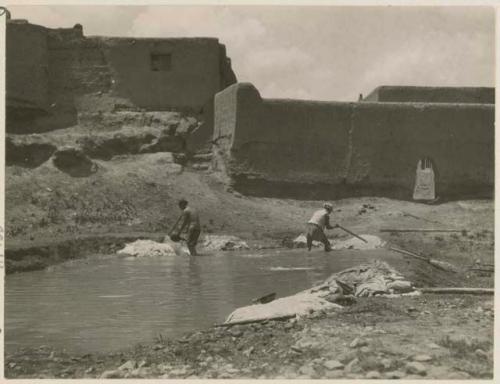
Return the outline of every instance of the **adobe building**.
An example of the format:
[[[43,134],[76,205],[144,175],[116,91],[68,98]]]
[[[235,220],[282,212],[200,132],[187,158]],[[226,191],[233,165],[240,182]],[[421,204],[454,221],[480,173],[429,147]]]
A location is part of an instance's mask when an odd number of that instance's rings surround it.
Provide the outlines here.
[[[357,102],[332,102],[280,99],[264,99],[252,84],[241,83],[232,85],[215,96],[214,141],[216,145],[216,166],[226,174],[236,190],[253,195],[322,199],[361,195],[382,196],[412,199],[416,181],[416,170],[419,163],[432,164],[436,194],[442,198],[492,197],[494,188],[494,88],[379,87],[367,97]]]
[[[149,111],[178,110],[197,114],[212,113],[214,95],[236,81],[230,61],[226,56],[225,47],[215,38],[115,38],[84,36],[82,26],[78,24],[71,28],[50,29],[21,20],[8,20],[7,25],[6,57],[7,75],[7,131],[13,133],[40,132],[76,125],[79,114],[89,111],[105,111],[120,108],[137,108]]]
[[[235,188],[247,194],[307,198],[332,198],[367,194],[411,199],[416,183],[417,164],[432,164],[436,193],[443,198],[492,197],[494,184],[494,88],[478,88],[382,86],[357,102],[332,102],[262,98],[256,88],[248,83],[237,83],[224,47],[214,38],[116,38],[84,36],[82,26],[78,24],[71,28],[50,29],[20,20],[8,20],[7,28],[7,133],[42,132],[75,125],[88,114],[123,110],[154,111],[183,111],[199,117],[204,123],[201,136],[204,141],[213,137],[215,160],[214,165],[226,175]]]

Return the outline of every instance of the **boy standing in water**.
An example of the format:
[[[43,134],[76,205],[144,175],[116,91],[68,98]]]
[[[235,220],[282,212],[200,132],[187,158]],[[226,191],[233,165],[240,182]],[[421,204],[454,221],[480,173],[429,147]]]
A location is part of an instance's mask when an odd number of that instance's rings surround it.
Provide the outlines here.
[[[188,206],[188,202],[183,198],[178,202],[179,208],[183,211],[178,221],[182,221],[180,228],[176,233],[177,237],[187,228],[187,238],[186,242],[190,253],[193,256],[197,255],[196,248],[201,229],[198,212],[193,208]]]
[[[308,222],[306,231],[307,245],[308,251],[312,250],[311,249],[313,240],[321,241],[324,245],[325,252],[331,251],[331,245],[324,232],[324,229],[333,229],[339,226],[335,225],[333,228],[330,224],[330,215],[333,209],[332,205],[330,203],[326,203],[323,205],[323,209],[316,211]]]

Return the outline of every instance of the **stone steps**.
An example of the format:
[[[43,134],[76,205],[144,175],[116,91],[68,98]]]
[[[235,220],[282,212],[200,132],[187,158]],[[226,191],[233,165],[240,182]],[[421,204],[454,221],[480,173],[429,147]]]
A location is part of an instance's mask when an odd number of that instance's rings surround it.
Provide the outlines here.
[[[193,155],[191,157],[189,161],[191,169],[198,171],[210,171],[212,163],[213,158],[212,149],[210,148],[204,148],[199,150]]]
[[[194,155],[193,154],[192,161],[195,162],[209,162],[213,159],[213,155],[210,151],[210,153],[198,153]]]
[[[213,154],[213,150],[211,144],[210,146],[206,146],[198,150],[195,155],[200,155]]]
[[[197,164],[192,164],[191,167],[192,169],[200,171],[208,171],[210,168],[210,164],[204,163],[199,163]]]

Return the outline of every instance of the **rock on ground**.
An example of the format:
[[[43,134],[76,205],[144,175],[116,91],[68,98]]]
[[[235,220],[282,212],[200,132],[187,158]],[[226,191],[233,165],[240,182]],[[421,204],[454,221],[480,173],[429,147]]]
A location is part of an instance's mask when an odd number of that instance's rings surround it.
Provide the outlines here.
[[[405,373],[401,371],[391,371],[386,373],[386,377],[389,379],[400,379],[404,377],[405,375]]]
[[[349,346],[352,348],[356,348],[366,346],[368,345],[368,342],[365,340],[359,338],[355,338],[351,343]]]
[[[342,369],[344,368],[344,364],[343,364],[337,360],[329,360],[323,363],[323,364],[326,369],[331,370]]]
[[[418,362],[408,362],[406,366],[406,372],[410,374],[415,374],[423,376],[427,374],[427,370],[425,366],[422,363]]]
[[[421,354],[413,357],[413,360],[417,362],[427,362],[432,360],[432,357],[428,355],[422,354]]]
[[[135,361],[130,360],[120,366],[118,369],[119,370],[129,370],[129,371],[133,370],[137,368],[137,365]]]
[[[366,375],[365,377],[368,379],[380,379],[381,377],[381,376],[380,372],[376,371],[369,371]]]
[[[117,369],[115,370],[110,370],[106,371],[101,374],[100,378],[107,379],[118,378],[122,378],[125,376],[125,372],[121,370]]]

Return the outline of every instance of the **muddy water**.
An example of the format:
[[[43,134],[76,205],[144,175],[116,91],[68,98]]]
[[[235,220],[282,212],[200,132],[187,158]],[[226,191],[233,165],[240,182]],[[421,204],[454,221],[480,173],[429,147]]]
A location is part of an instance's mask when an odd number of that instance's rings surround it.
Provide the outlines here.
[[[231,252],[195,257],[148,257],[140,258],[96,257],[59,265],[47,270],[10,275],[6,277],[5,301],[5,344],[7,352],[23,347],[35,347],[46,345],[79,353],[116,350],[142,342],[150,342],[160,335],[164,337],[173,337],[192,330],[202,329],[224,320],[231,311],[240,306],[248,305],[252,299],[273,292],[282,297],[310,287],[330,274],[380,255],[384,251],[335,251],[328,254],[317,250],[308,255],[302,250],[250,253]]]

